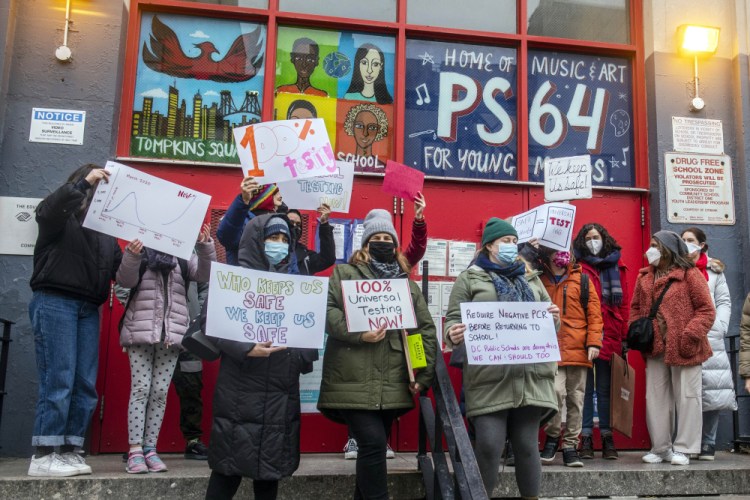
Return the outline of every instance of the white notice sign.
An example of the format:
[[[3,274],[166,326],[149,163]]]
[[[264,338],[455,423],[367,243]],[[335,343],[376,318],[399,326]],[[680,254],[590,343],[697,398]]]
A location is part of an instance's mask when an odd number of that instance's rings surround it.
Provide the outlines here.
[[[430,276],[446,276],[447,272],[446,264],[447,262],[448,240],[428,239],[424,257],[419,261],[418,274],[423,276],[423,265],[424,261],[428,261],[428,271]]]
[[[35,219],[35,212],[37,205],[43,200],[36,198],[8,197],[0,197],[0,225],[3,229],[3,235],[0,239],[0,254],[17,255],[33,255],[38,232],[38,226]]]
[[[535,208],[512,218],[511,223],[516,229],[518,234],[518,242],[522,243],[534,238],[539,239],[539,244],[556,250],[569,251],[571,246],[576,209],[574,205],[563,203],[550,203]]]
[[[86,111],[74,110],[65,110],[41,108],[33,108],[30,129],[29,142],[51,143],[58,144],[79,145],[83,145]]]
[[[304,210],[314,210],[323,204],[328,204],[333,212],[348,213],[352,190],[354,171],[354,164],[350,162],[336,161],[337,174],[323,177],[315,177],[277,183],[279,190],[285,199],[289,200],[293,208]]]
[[[724,153],[723,126],[721,120],[693,118],[689,117],[672,117],[674,151],[685,152],[711,154],[720,155]]]
[[[108,182],[99,182],[97,189],[82,226],[128,241],[138,238],[147,247],[188,260],[191,256],[211,198],[210,196],[114,162],[107,162],[105,167],[111,174]]]
[[[448,276],[456,277],[462,272],[467,269],[474,258],[477,248],[476,243],[455,241],[449,241],[449,247],[448,270]]]
[[[590,155],[576,156],[544,160],[544,195],[545,201],[563,201],[577,199],[592,199],[592,168]]]
[[[549,303],[543,302],[471,302],[460,304],[462,321],[467,327],[464,337],[469,364],[478,365],[506,365],[561,361],[553,317],[547,310]]]
[[[372,331],[384,326],[388,329],[396,329],[413,328],[417,326],[408,279],[385,279],[383,280],[347,280],[341,281],[347,326],[349,332],[363,332]]]
[[[735,212],[733,192],[731,157],[724,155],[705,155],[681,153],[665,153],[667,215],[669,222],[683,224],[706,224],[731,225],[735,223]]]

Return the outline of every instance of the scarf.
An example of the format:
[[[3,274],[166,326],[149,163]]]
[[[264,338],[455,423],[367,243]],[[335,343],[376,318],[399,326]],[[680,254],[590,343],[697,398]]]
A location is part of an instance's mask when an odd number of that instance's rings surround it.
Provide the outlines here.
[[[165,275],[175,268],[177,264],[173,256],[159,251],[148,248],[145,248],[145,253],[147,261],[147,268],[152,271],[159,272]]]
[[[371,257],[369,265],[377,279],[391,279],[399,277],[405,274],[396,259],[389,263],[384,262],[380,262]]]
[[[707,272],[708,258],[707,254],[703,251],[695,264],[698,269],[699,269],[706,280],[708,281],[709,277]]]
[[[618,306],[622,304],[623,298],[623,292],[621,282],[621,278],[618,264],[621,255],[619,250],[613,250],[610,254],[603,258],[587,253],[587,255],[583,256],[576,252],[576,258],[585,262],[594,267],[598,270],[601,284],[602,297],[602,302],[614,306]]]
[[[521,260],[504,267],[494,263],[485,254],[480,254],[474,263],[487,272],[491,278],[496,291],[498,301],[503,302],[535,302],[535,297],[525,278],[526,268],[525,264]]]

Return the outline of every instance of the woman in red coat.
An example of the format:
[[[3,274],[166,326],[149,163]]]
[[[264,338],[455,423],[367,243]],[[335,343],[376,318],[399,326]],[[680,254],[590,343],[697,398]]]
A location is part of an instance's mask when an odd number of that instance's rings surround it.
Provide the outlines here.
[[[602,318],[604,323],[602,348],[599,354],[588,374],[584,401],[582,437],[580,451],[580,459],[594,459],[593,440],[594,392],[596,392],[600,434],[602,442],[602,457],[606,459],[618,459],[618,454],[614,445],[610,421],[611,360],[614,353],[622,353],[622,345],[627,333],[631,298],[626,267],[621,258],[621,248],[604,227],[597,223],[588,223],[583,226],[574,240],[574,254],[584,273],[588,275],[592,286],[600,300]]]

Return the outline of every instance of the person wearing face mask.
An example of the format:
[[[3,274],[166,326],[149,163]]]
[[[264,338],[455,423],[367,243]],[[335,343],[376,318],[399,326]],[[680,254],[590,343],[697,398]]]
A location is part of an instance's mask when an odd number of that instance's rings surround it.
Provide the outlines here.
[[[603,337],[602,346],[598,358],[593,360],[593,368],[588,370],[583,410],[583,420],[579,453],[581,459],[594,459],[593,439],[594,417],[594,392],[596,392],[600,434],[602,443],[602,457],[606,459],[618,459],[610,423],[611,360],[614,353],[626,356],[622,344],[627,334],[630,303],[630,291],[627,268],[621,258],[621,248],[604,227],[597,223],[589,223],[584,225],[578,233],[573,243],[574,255],[581,267],[581,271],[589,276],[589,280],[600,300],[603,325]]]
[[[689,465],[689,454],[699,453],[702,427],[701,364],[709,358],[712,352],[708,340],[708,333],[715,320],[716,314],[705,278],[689,258],[687,247],[678,234],[663,229],[652,236],[649,249],[645,253],[649,266],[640,270],[633,293],[629,323],[648,316],[653,303],[666,291],[653,323],[654,332],[653,345],[650,352],[643,353],[646,363],[646,420],[652,444],[651,452],[641,458],[646,463],[670,462],[674,465]]]
[[[588,301],[582,300],[582,279],[581,266],[577,264],[568,251],[550,251],[540,251],[544,270],[541,280],[555,305],[561,308],[561,327],[558,333],[558,343],[561,357],[555,381],[559,412],[545,428],[546,440],[540,456],[542,462],[549,465],[554,459],[562,436],[563,465],[571,467],[583,467],[577,450],[579,437],[582,429],[582,412],[588,371],[598,357],[602,346],[603,325],[599,296],[592,287],[589,288]],[[566,409],[566,425],[562,433],[562,409],[564,404]]]
[[[271,342],[251,343],[212,338],[221,352],[220,367],[214,393],[212,426],[208,462],[212,471],[205,498],[209,500],[223,500],[233,498],[244,476],[253,479],[254,498],[261,500],[276,499],[279,480],[290,476],[298,468],[300,459],[300,408],[299,375],[312,371],[312,364],[317,358],[317,349],[274,347]],[[288,221],[284,215],[266,214],[252,219],[245,228],[239,246],[239,264],[245,268],[283,274],[297,274],[296,259],[290,258],[294,247]]]
[[[498,471],[507,435],[512,444],[515,455],[515,477],[522,498],[538,498],[541,480],[541,471],[537,443],[539,426],[551,418],[558,410],[554,386],[557,364],[553,362],[510,365],[471,365],[463,355],[463,378],[466,414],[475,430],[475,453],[486,492],[490,498],[498,479]],[[467,326],[461,322],[460,304],[471,302],[550,302],[550,298],[539,278],[539,272],[531,270],[518,254],[517,232],[511,224],[501,219],[492,217],[488,222],[483,232],[480,251],[471,266],[457,277],[450,296],[444,330],[446,344],[456,352],[465,352],[464,337]],[[559,307],[553,304],[548,309],[554,319],[556,328],[559,328]]]
[[[354,498],[381,500],[388,499],[386,459],[388,435],[394,420],[414,407],[413,397],[430,386],[434,375],[434,362],[438,352],[436,330],[424,298],[415,283],[407,280],[418,326],[406,332],[421,334],[427,365],[416,372],[414,384],[409,381],[401,330],[387,330],[383,327],[369,332],[348,332],[341,282],[345,280],[398,279],[408,280],[410,267],[403,254],[398,248],[398,238],[389,213],[385,210],[375,209],[368,214],[363,225],[362,248],[354,252],[348,264],[336,266],[330,279],[326,325],[328,338],[325,349],[322,378],[318,408],[324,416],[336,422],[346,424],[358,444]]]
[[[323,271],[335,264],[336,258],[336,252],[333,232],[333,228],[329,222],[329,218],[331,211],[330,207],[326,204],[322,204],[317,210],[319,215],[318,222],[318,235],[320,243],[320,251],[319,253],[309,249],[300,241],[302,236],[302,220],[301,213],[296,209],[288,209],[287,216],[291,225],[293,235],[295,242],[295,256],[300,273],[304,275],[313,275]]]
[[[692,227],[683,231],[681,236],[688,249],[689,257],[707,280],[710,294],[716,309],[716,318],[707,336],[714,354],[702,364],[702,406],[703,414],[701,448],[698,460],[715,460],[715,445],[720,413],[723,409],[734,411],[737,407],[733,377],[725,346],[725,339],[731,314],[731,301],[729,289],[724,273],[724,264],[717,259],[708,258],[708,247],[706,235],[702,230],[696,227]]]

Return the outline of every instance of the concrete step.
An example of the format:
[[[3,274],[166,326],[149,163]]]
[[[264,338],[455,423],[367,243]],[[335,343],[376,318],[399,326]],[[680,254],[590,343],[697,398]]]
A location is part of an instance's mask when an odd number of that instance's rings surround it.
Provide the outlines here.
[[[719,451],[714,462],[693,461],[689,466],[673,466],[668,464],[648,465],[640,462],[641,452],[621,452],[619,461],[585,460],[585,467],[576,469],[563,467],[561,456],[551,465],[543,467],[542,497],[605,497],[735,495],[750,498],[750,456]],[[87,458],[95,474],[70,478],[32,478],[27,476],[28,459],[0,459],[0,499],[146,499],[165,499],[196,500],[203,499],[210,470],[207,463],[183,459],[181,455],[161,455],[170,470],[161,474],[127,475],[120,455],[100,455]],[[326,500],[351,498],[354,486],[355,460],[345,461],[342,454],[303,454],[300,467],[293,477],[282,481],[279,492],[279,499],[305,499]],[[393,499],[409,499],[424,498],[424,489],[414,453],[399,453],[394,460],[388,460],[390,494]],[[494,493],[494,497],[514,497],[518,495],[513,468],[508,467],[500,471],[500,482]],[[236,498],[252,498],[251,481],[244,481]]]

